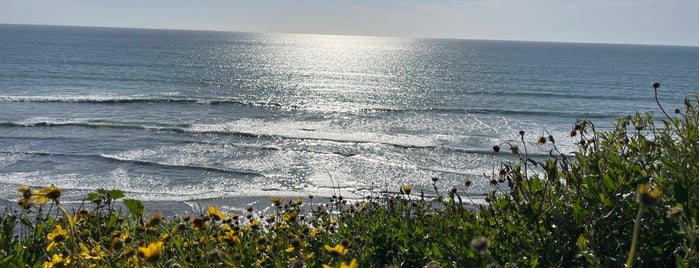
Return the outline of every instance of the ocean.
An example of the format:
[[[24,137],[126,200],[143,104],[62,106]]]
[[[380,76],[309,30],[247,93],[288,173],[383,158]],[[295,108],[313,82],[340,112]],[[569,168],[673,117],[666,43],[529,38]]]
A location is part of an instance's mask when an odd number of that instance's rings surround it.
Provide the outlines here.
[[[0,199],[10,203],[16,199],[18,185],[37,187],[55,185],[65,190],[61,201],[79,203],[95,188],[122,189],[128,197],[156,203],[206,204],[232,202],[242,197],[331,196],[359,197],[398,190],[401,184],[412,185],[415,193],[433,194],[432,178],[437,176],[440,192],[456,187],[478,201],[490,190],[489,179],[504,161],[514,160],[508,153],[493,153],[492,146],[505,141],[516,142],[522,129],[531,155],[546,156],[550,147],[535,145],[540,136],[553,135],[562,151],[572,153],[576,147],[567,136],[575,120],[591,119],[599,129],[610,128],[615,118],[639,112],[660,113],[653,97],[652,82],[660,81],[659,97],[667,111],[681,107],[683,97],[691,97],[699,87],[699,47],[397,38],[329,35],[277,34],[18,25],[0,25]],[[463,185],[468,179],[474,184],[469,189]]]

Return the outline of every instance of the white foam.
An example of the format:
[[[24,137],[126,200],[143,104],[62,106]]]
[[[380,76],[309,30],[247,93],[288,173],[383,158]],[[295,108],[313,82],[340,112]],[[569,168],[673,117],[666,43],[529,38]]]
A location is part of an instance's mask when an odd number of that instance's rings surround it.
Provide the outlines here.
[[[361,131],[350,129],[343,129],[333,126],[327,122],[317,122],[313,123],[294,121],[279,121],[271,122],[259,120],[245,119],[226,123],[216,124],[195,124],[190,127],[188,131],[195,132],[220,132],[241,133],[253,135],[277,136],[298,139],[311,139],[344,142],[371,143],[387,144],[408,147],[432,147],[437,145],[433,137],[415,135],[397,134],[391,134]]]

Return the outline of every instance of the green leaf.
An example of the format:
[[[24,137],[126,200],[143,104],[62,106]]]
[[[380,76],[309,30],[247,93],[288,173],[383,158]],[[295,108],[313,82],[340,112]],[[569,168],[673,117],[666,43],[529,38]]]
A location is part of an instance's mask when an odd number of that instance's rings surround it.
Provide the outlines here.
[[[94,202],[96,202],[99,198],[100,195],[98,193],[94,192],[90,193],[89,193],[87,197],[89,201]]]
[[[603,177],[603,181],[605,186],[607,189],[607,190],[612,191],[615,189],[616,189],[616,185],[613,179],[607,174],[606,173]]]
[[[128,208],[131,213],[131,214],[134,219],[138,219],[142,217],[144,213],[144,206],[142,202],[138,200],[132,199],[124,199],[123,201],[125,206]]]
[[[580,252],[588,250],[587,249],[587,245],[588,241],[584,235],[582,234],[578,237],[577,241],[577,245]]]
[[[499,209],[503,209],[507,207],[510,203],[510,200],[505,198],[501,198],[503,199],[499,199],[494,205],[495,208]]]
[[[113,199],[118,199],[124,197],[125,195],[123,191],[116,189],[112,190],[109,190],[108,192],[108,196]]]

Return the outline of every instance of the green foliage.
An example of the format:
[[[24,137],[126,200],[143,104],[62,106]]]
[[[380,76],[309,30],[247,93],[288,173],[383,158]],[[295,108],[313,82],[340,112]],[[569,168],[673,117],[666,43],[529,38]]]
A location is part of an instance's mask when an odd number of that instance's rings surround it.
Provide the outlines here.
[[[132,217],[135,219],[140,219],[143,215],[145,211],[145,208],[142,202],[138,200],[130,199],[126,199],[123,201],[124,205],[128,208],[130,212]]]
[[[586,120],[576,122],[570,135],[577,139],[578,151],[572,156],[561,154],[552,138],[550,143],[551,159],[533,159],[527,156],[524,135],[521,142],[526,151],[518,153],[519,161],[503,163],[503,171],[511,191],[503,193],[493,192],[487,197],[491,208],[481,212],[489,226],[489,235],[496,242],[504,245],[494,247],[493,254],[503,261],[529,265],[534,258],[543,266],[591,266],[614,267],[622,266],[629,255],[630,262],[643,267],[698,266],[696,242],[699,187],[699,149],[697,96],[693,102],[686,100],[684,111],[676,110],[676,117],[665,116],[661,127],[656,127],[656,119],[648,113],[619,118],[611,131],[597,132],[593,124]],[[642,205],[639,189],[640,185],[649,185],[661,195],[662,205]],[[636,223],[641,232],[637,240],[632,234]],[[638,242],[635,256],[631,248],[632,240]],[[513,147],[517,145],[505,143]]]

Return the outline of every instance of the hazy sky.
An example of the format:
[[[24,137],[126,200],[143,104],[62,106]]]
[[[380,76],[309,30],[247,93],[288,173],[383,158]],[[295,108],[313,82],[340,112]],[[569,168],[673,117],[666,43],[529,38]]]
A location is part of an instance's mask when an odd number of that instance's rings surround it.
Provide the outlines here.
[[[96,0],[0,0],[0,23],[100,26],[150,28],[192,29],[256,32],[280,32],[454,38],[620,43],[691,45],[699,46],[699,0],[422,0],[257,0],[243,1],[221,0],[128,0],[115,1]]]

